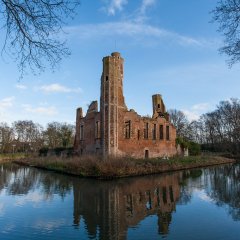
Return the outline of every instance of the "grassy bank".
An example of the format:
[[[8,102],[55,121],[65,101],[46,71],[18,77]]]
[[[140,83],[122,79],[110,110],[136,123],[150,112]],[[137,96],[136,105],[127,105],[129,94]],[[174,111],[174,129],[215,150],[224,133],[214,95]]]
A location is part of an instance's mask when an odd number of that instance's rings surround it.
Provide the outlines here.
[[[0,163],[10,162],[11,161],[16,160],[20,160],[26,158],[27,155],[24,153],[15,153],[13,154],[9,153],[3,154],[4,153],[0,154]]]
[[[104,161],[95,157],[75,158],[62,158],[52,157],[44,158],[22,159],[18,159],[13,162],[30,166],[31,166],[63,173],[84,177],[105,178],[103,179],[123,177],[152,174],[186,169],[216,165],[221,164],[232,163],[236,160],[217,156],[192,156],[187,158],[181,157],[172,158],[168,160],[158,159],[133,159],[125,158],[113,159],[109,159]]]

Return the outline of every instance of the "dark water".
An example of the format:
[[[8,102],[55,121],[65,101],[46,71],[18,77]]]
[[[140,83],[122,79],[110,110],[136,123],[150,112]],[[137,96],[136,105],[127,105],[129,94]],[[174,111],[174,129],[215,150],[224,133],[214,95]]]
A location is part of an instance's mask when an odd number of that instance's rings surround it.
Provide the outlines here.
[[[228,165],[199,170],[195,170],[162,175],[122,179],[114,181],[101,181],[85,179],[81,179],[14,165],[0,166],[0,239],[45,239],[159,239],[188,239],[211,240],[215,239],[232,240],[240,239],[240,165]]]

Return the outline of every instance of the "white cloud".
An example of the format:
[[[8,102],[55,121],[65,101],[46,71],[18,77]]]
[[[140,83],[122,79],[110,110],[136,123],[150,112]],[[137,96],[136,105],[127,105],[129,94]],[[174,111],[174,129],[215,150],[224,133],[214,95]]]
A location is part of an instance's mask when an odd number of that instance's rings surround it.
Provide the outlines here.
[[[200,116],[200,114],[196,112],[187,110],[183,110],[181,111],[185,114],[189,121],[191,121],[198,120]]]
[[[70,92],[74,93],[78,93],[82,91],[80,88],[69,88],[60,84],[56,83],[48,85],[45,85],[40,87],[39,89],[46,93],[72,93]]]
[[[13,105],[15,98],[14,96],[6,98],[5,98],[1,100],[0,101],[0,108],[1,110],[6,109],[13,106]]]
[[[44,102],[40,102],[39,105],[42,106],[48,106],[50,104],[46,101],[42,101]]]
[[[26,90],[27,88],[28,87],[22,84],[17,84],[14,86],[18,89],[22,90]]]
[[[111,37],[114,37],[114,39],[121,37],[129,37],[136,41],[140,40],[144,45],[147,45],[149,40],[152,46],[154,39],[156,43],[161,43],[162,39],[168,42],[173,42],[185,46],[191,46],[206,47],[210,46],[216,48],[216,40],[214,39],[195,38],[190,36],[186,36],[172,31],[167,30],[158,26],[151,25],[145,21],[149,18],[146,15],[147,9],[157,3],[157,0],[142,0],[140,5],[131,15],[124,16],[124,20],[113,22],[108,22],[93,24],[83,24],[76,26],[66,27],[64,30],[70,34],[68,35],[74,39],[88,40]],[[128,0],[105,0],[108,6],[104,9],[111,15],[115,15],[116,10],[122,11],[124,5],[128,3]]]
[[[147,17],[147,9],[153,6],[154,4],[155,6],[156,0],[142,0],[142,2],[139,8],[137,9],[136,10],[131,16],[130,14],[130,20],[132,20],[132,22],[139,23],[147,22],[145,21],[150,17]]]
[[[148,38],[151,40],[157,40],[158,43],[160,39],[161,40],[165,40],[174,42],[180,45],[187,46],[197,46],[201,47],[208,46],[212,46],[213,42],[209,40],[203,39],[198,39],[183,35],[154,26],[144,23],[140,22],[128,21],[121,21],[117,22],[111,22],[96,24],[86,24],[75,26],[65,28],[65,31],[69,33],[72,38],[76,38],[86,40],[91,39],[111,37],[111,36],[118,37],[130,37],[135,39],[133,40],[139,39],[143,39],[144,44],[146,44],[146,39]]]
[[[201,104],[197,104],[192,107],[193,110],[198,111],[205,111],[209,109],[210,104],[208,103],[199,103]]]
[[[143,0],[142,3],[140,10],[141,13],[144,14],[145,14],[146,11],[148,7],[149,7],[153,6],[156,2],[156,0]]]
[[[15,109],[13,109],[15,102],[15,98],[13,95],[12,97],[8,97],[1,100],[0,101],[0,121],[3,122],[11,123],[14,119],[15,116],[13,110]]]
[[[116,13],[116,11],[122,11],[125,4],[126,5],[128,2],[128,0],[109,0],[111,1],[107,1],[107,5],[109,5],[104,9],[107,11],[108,15],[115,15]]]
[[[183,112],[187,117],[189,121],[198,120],[201,115],[211,108],[211,105],[208,103],[198,103],[200,104],[196,104],[192,106],[189,110],[185,109],[182,110]]]
[[[42,115],[53,116],[57,115],[58,113],[57,109],[53,106],[47,107],[39,106],[41,107],[35,107],[35,108],[28,104],[24,104],[26,105],[22,105],[23,108],[26,112],[31,113]]]

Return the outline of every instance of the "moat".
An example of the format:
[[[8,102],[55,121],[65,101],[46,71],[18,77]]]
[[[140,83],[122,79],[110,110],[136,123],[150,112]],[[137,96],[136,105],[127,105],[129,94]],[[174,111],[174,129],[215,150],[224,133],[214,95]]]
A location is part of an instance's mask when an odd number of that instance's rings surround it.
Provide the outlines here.
[[[201,169],[197,169],[157,175],[121,179],[110,181],[104,181],[89,179],[82,179],[16,165],[8,164],[0,166],[0,228],[1,240],[10,239],[106,239],[185,239],[198,240],[223,239],[234,240],[239,238],[240,232],[240,164],[223,165]]]

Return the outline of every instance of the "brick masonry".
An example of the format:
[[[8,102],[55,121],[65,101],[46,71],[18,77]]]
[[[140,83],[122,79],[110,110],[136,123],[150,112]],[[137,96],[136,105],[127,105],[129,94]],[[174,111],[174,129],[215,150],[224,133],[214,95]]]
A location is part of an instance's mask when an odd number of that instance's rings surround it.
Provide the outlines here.
[[[85,154],[99,154],[105,156],[130,156],[136,158],[140,158],[172,156],[177,153],[175,141],[176,137],[176,129],[171,123],[162,98],[161,94],[156,94],[152,96],[153,108],[153,113],[152,117],[144,117],[139,115],[132,109],[128,110],[124,100],[123,89],[124,70],[123,69],[124,60],[119,53],[115,52],[108,56],[103,58],[103,70],[101,78],[100,112],[98,109],[98,101],[92,101],[85,116],[83,116],[82,108],[77,108],[76,127],[76,132],[74,148],[80,155]]]

